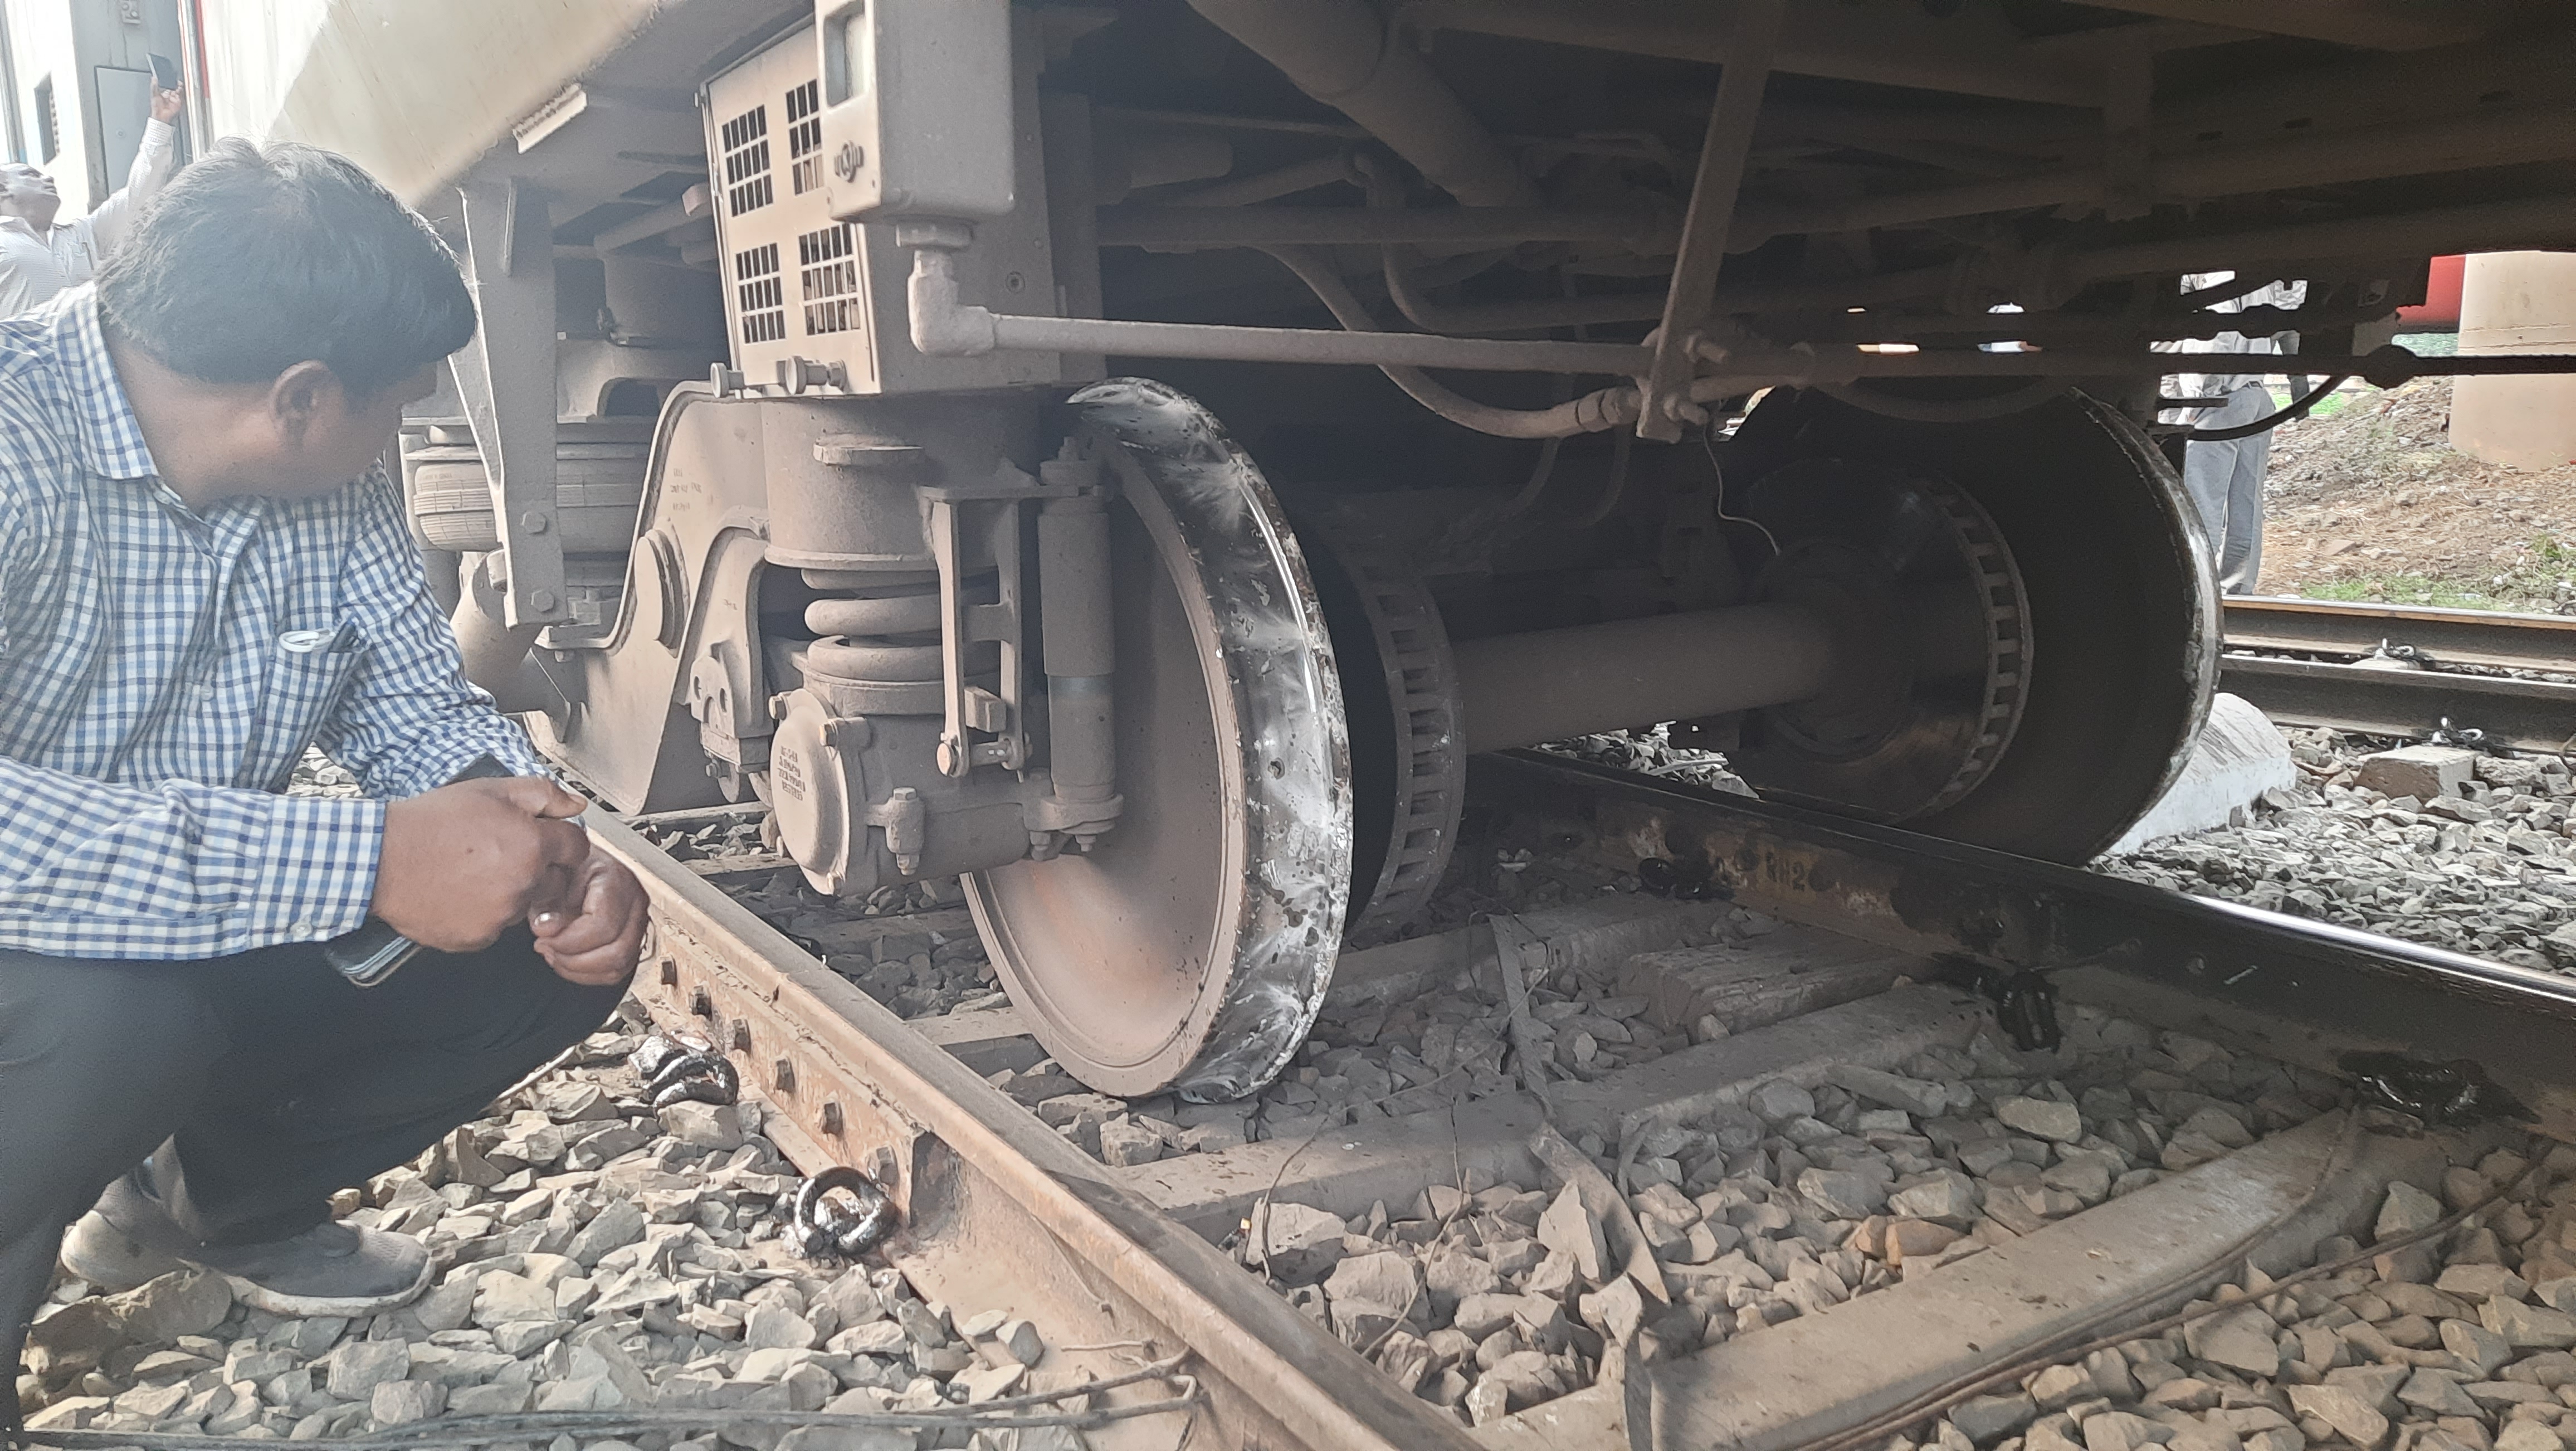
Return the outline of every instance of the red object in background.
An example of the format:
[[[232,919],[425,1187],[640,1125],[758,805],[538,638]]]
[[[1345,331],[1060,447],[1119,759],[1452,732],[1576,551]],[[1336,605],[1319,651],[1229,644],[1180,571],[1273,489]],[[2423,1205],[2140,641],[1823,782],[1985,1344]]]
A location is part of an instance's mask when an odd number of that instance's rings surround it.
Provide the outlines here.
[[[2400,308],[2396,317],[2403,324],[2418,328],[2457,328],[2460,319],[2465,256],[2435,256],[2430,262],[2426,300],[2422,305]]]

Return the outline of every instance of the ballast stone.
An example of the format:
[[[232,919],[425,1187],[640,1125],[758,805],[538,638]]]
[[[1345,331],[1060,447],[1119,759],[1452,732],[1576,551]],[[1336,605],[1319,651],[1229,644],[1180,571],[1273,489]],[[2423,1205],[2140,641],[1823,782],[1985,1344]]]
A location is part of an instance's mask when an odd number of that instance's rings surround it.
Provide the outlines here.
[[[665,1131],[684,1143],[721,1152],[728,1152],[741,1146],[744,1136],[736,1106],[683,1101],[659,1110],[657,1116]]]
[[[2382,1242],[2427,1228],[2443,1216],[2444,1211],[2439,1200],[2413,1185],[2400,1181],[2390,1186],[2374,1225],[2373,1242]]]
[[[2185,1327],[2186,1342],[2192,1355],[2246,1374],[2269,1377],[2279,1372],[2278,1325],[2258,1307],[2248,1306],[2243,1309],[2191,1323]]]
[[[2041,1139],[2059,1143],[2075,1143],[2083,1137],[2083,1127],[2080,1111],[2075,1104],[2025,1097],[2007,1097],[1996,1105],[1996,1117],[2007,1126]]]
[[[2480,1317],[2485,1326],[2516,1348],[2565,1349],[2576,1345],[2576,1318],[2556,1310],[2509,1300],[2489,1300],[2480,1307]]]
[[[2475,777],[2481,757],[2477,751],[2445,746],[2414,745],[2362,757],[2354,784],[2393,797],[2411,796],[2425,802],[2462,795],[2462,788]]]
[[[1865,1100],[1921,1118],[1939,1117],[1948,1109],[1948,1095],[1941,1084],[1856,1065],[1838,1065],[1827,1074],[1828,1081]]]
[[[334,1399],[355,1401],[369,1396],[376,1387],[407,1378],[410,1364],[408,1344],[399,1340],[387,1341],[357,1341],[340,1347],[332,1356],[325,1388]]]
[[[1608,1252],[1600,1222],[1584,1208],[1574,1184],[1566,1184],[1542,1215],[1537,1228],[1538,1241],[1550,1250],[1568,1256],[1581,1276],[1589,1283],[1601,1283]]]

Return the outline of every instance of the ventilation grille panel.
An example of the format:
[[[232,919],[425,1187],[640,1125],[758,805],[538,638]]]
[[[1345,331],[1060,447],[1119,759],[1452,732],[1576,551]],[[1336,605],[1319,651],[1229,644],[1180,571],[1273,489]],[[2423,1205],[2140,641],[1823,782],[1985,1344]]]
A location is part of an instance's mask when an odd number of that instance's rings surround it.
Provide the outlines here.
[[[734,255],[737,305],[741,320],[742,341],[747,345],[783,340],[786,328],[782,279],[777,245],[773,243],[749,248]]]
[[[788,145],[791,164],[791,189],[793,194],[802,195],[820,185],[822,135],[820,118],[819,81],[808,81],[786,93],[785,104],[788,123]]]
[[[737,217],[767,205],[773,198],[766,107],[761,104],[723,123],[720,131],[723,153],[721,162],[730,215]]]
[[[844,223],[805,233],[798,238],[801,295],[804,306],[805,331],[809,336],[851,331],[861,325],[859,287],[852,225]]]

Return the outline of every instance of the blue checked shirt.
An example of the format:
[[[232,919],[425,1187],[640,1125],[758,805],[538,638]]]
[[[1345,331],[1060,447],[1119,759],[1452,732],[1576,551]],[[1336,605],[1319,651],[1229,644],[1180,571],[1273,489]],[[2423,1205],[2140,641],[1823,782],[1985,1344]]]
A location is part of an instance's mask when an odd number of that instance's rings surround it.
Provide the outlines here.
[[[440,785],[484,752],[526,775],[545,770],[522,731],[463,679],[455,639],[429,593],[396,488],[380,468],[326,496],[298,501],[235,499],[194,513],[161,480],[107,352],[92,292],[83,286],[38,313],[0,323],[0,947],[83,958],[202,959],[284,942],[319,941],[359,926],[372,897],[384,821],[384,801],[281,796],[308,743],[350,767],[372,798],[402,798]]]

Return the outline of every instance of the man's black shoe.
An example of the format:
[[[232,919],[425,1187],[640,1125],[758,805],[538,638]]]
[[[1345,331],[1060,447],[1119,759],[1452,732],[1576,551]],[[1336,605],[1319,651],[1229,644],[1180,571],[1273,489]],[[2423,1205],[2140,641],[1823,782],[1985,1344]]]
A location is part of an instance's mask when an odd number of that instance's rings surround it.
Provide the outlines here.
[[[94,1207],[65,1235],[60,1257],[66,1271],[110,1291],[129,1289],[188,1264],[223,1274],[242,1303],[283,1317],[360,1316],[404,1305],[426,1289],[434,1272],[427,1248],[411,1237],[327,1221],[288,1239],[248,1245],[208,1245],[193,1241],[130,1173],[113,1182]]]

